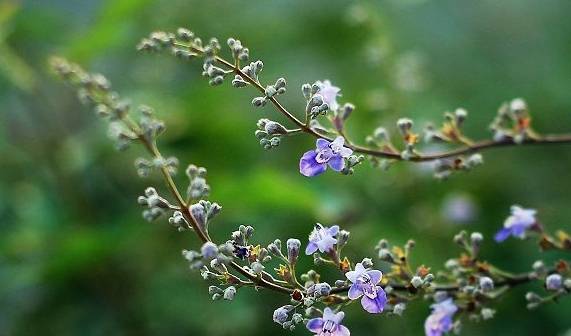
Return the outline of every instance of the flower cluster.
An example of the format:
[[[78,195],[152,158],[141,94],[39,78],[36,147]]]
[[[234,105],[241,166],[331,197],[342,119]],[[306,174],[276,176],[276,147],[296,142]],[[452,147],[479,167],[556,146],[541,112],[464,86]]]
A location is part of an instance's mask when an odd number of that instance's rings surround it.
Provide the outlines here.
[[[549,266],[538,260],[527,273],[512,274],[481,258],[484,236],[477,232],[460,232],[453,240],[461,249],[459,255],[448,260],[441,271],[435,272],[423,264],[412,265],[410,261],[416,242],[410,240],[402,246],[392,245],[384,238],[377,245],[379,263],[375,266],[371,257],[357,262],[343,253],[351,234],[336,225],[328,226],[316,223],[307,240],[288,238],[283,249],[280,238],[266,244],[255,242],[253,226],[243,225],[229,234],[226,241],[216,242],[211,238],[208,224],[222,210],[220,205],[207,199],[210,189],[206,181],[206,169],[190,164],[186,170],[189,183],[184,196],[172,176],[177,174],[178,159],[161,155],[156,141],[166,128],[149,107],[130,108],[130,104],[111,89],[111,84],[101,75],[88,73],[62,59],[52,61],[56,73],[77,90],[81,101],[92,106],[98,115],[109,121],[110,133],[121,150],[138,141],[150,155],[136,160],[136,170],[142,177],[156,171],[162,175],[171,196],[161,196],[158,190],[150,186],[137,201],[146,208],[142,215],[150,221],[164,216],[180,231],[193,233],[202,243],[197,250],[184,250],[183,255],[191,269],[199,271],[203,279],[211,283],[208,291],[213,300],[231,301],[242,287],[250,287],[271,291],[282,296],[284,304],[273,311],[272,320],[285,329],[292,330],[301,325],[316,335],[349,336],[351,331],[342,324],[344,314],[341,309],[356,302],[368,314],[402,315],[408,304],[419,297],[434,301],[425,323],[426,335],[439,335],[459,329],[463,316],[473,320],[489,319],[495,314],[490,304],[513,287],[531,282],[540,282],[547,295],[531,292],[526,295],[529,309],[571,294],[571,268],[565,259]],[[481,156],[476,151],[497,145],[562,142],[549,137],[539,137],[531,130],[527,107],[520,99],[503,108],[493,127],[496,137],[493,141],[475,142],[464,136],[461,128],[468,114],[462,108],[446,115],[442,129],[429,128],[425,138],[462,146],[451,152],[424,154],[417,147],[420,136],[414,132],[413,121],[403,117],[396,124],[405,147],[397,149],[385,128],[377,128],[367,140],[368,147],[357,146],[347,138],[344,125],[355,108],[352,104],[339,105],[340,89],[327,80],[301,86],[306,102],[305,119],[300,120],[281,105],[276,97],[286,93],[286,80],[280,77],[272,85],[263,85],[259,78],[264,64],[259,60],[240,66],[250,58],[250,50],[233,37],[227,41],[232,58],[230,62],[221,56],[222,48],[217,39],[211,39],[206,44],[191,31],[181,28],[176,33],[156,32],[140,43],[139,49],[152,52],[169,51],[183,59],[202,58],[203,74],[211,85],[220,85],[233,74],[233,87],[254,87],[262,94],[251,101],[254,106],[272,105],[297,127],[290,129],[270,119],[260,119],[256,135],[264,148],[276,147],[282,137],[304,133],[317,137],[316,148],[301,155],[299,170],[304,175],[310,177],[322,174],[328,168],[348,175],[367,156],[372,162],[384,168],[397,161],[436,161],[436,174],[446,178],[454,170],[468,170],[482,162]],[[571,251],[571,237],[562,230],[551,236],[536,220],[537,211],[513,205],[512,212],[494,239],[500,242],[511,236],[522,238],[537,237],[542,250]],[[303,251],[312,258],[316,267],[300,273],[297,265]],[[320,273],[325,266],[335,270],[332,280],[325,281]],[[323,126],[326,120],[332,127]]]

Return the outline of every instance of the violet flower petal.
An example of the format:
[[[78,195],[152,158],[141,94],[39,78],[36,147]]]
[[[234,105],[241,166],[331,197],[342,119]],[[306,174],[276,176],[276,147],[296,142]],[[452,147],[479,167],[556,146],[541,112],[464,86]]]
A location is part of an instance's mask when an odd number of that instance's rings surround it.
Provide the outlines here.
[[[348,294],[349,299],[353,300],[357,299],[363,295],[363,292],[361,287],[357,284],[352,284],[349,289]]]
[[[506,240],[511,234],[511,229],[509,228],[502,228],[501,230],[497,232],[494,238],[496,242],[502,242]]]
[[[378,270],[369,270],[365,272],[367,273],[366,274],[370,276],[371,280],[371,281],[374,285],[378,284],[381,281],[382,277],[382,272]]]
[[[324,319],[322,318],[315,318],[309,320],[306,325],[307,329],[315,333],[320,333],[322,330],[324,323]]]
[[[318,245],[316,243],[312,242],[310,242],[307,246],[305,251],[306,255],[310,255],[316,252],[318,248]]]
[[[368,312],[374,314],[380,313],[383,311],[387,301],[386,293],[384,291],[381,287],[377,287],[377,297],[374,299],[369,298],[368,296],[364,295],[361,301],[363,308]]]
[[[316,140],[316,146],[317,150],[321,150],[328,147],[330,144],[330,142],[324,139],[320,138]]]
[[[340,171],[345,167],[345,161],[341,155],[337,154],[330,158],[328,162],[329,167],[330,167],[334,170],[339,172]]]
[[[327,165],[324,163],[318,163],[315,159],[316,155],[317,155],[316,151],[312,150],[305,153],[301,158],[299,163],[300,173],[305,176],[310,177],[318,175],[322,173],[326,170]]]

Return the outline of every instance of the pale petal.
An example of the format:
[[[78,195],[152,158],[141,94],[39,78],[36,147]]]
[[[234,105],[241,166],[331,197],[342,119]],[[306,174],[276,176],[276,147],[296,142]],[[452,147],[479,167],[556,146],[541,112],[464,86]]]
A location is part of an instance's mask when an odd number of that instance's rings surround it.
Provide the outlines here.
[[[379,283],[381,281],[382,277],[382,272],[378,270],[370,270],[365,273],[368,274],[371,278],[372,283],[375,285]]]
[[[342,325],[340,325],[337,331],[335,336],[350,336],[350,332],[348,328]]]
[[[340,324],[340,323],[343,319],[345,315],[345,313],[343,312],[339,312],[334,315],[333,321],[337,323],[335,324]]]
[[[343,157],[349,157],[353,152],[353,150],[349,148],[345,147],[344,147],[340,150],[339,154]]]
[[[328,230],[328,233],[332,236],[333,236],[337,235],[339,231],[339,226],[337,225],[333,225],[335,226],[331,226]]]
[[[357,263],[355,267],[355,271],[360,275],[366,271],[366,268],[361,264],[363,263]]]
[[[353,300],[357,299],[363,295],[363,292],[359,285],[355,284],[354,284],[349,288],[348,295],[349,299]]]
[[[331,147],[334,148],[338,147],[339,148],[343,147],[345,141],[343,137],[341,136],[337,136],[331,144]]]
[[[360,274],[361,273],[359,273],[355,271],[348,271],[350,272],[346,272],[345,274],[348,280],[352,282],[353,283],[355,283],[357,279]]]
[[[327,252],[333,248],[333,247],[337,242],[338,241],[334,238],[330,237],[326,237],[316,243],[320,251],[324,253]]]
[[[307,246],[305,251],[306,255],[310,255],[316,252],[318,248],[318,247],[316,243],[310,242]]]
[[[329,320],[333,320],[335,319],[335,315],[332,310],[328,307],[326,307],[323,312],[323,318],[325,321]]]

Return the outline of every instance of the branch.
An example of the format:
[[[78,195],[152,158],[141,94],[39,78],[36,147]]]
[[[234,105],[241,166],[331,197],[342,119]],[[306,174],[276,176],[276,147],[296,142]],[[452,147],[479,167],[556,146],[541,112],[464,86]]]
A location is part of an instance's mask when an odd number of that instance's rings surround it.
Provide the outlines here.
[[[507,137],[498,141],[488,140],[484,140],[462,147],[448,151],[430,154],[418,154],[409,158],[408,161],[421,162],[432,161],[440,159],[453,158],[465,154],[469,154],[488,149],[524,145],[571,144],[571,134],[559,134],[557,135],[547,135],[527,138],[518,143],[513,138]],[[270,101],[279,113],[295,124],[301,131],[314,137],[324,139],[331,142],[335,139],[320,133],[299,119],[292,113],[287,110],[275,97],[269,97]],[[344,145],[355,152],[375,157],[401,161],[405,160],[400,153],[366,147],[350,143]],[[217,63],[225,67],[235,74],[240,76],[257,89],[260,93],[265,94],[265,88],[256,80],[241,70],[238,64],[230,62],[217,55],[214,58]],[[192,45],[179,42],[173,42],[174,46],[187,49],[189,51],[198,55],[205,55],[204,49]]]

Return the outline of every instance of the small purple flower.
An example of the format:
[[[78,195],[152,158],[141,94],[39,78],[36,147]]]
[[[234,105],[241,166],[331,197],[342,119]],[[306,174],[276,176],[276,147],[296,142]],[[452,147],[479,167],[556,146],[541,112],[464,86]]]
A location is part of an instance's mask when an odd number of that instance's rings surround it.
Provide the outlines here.
[[[339,226],[335,225],[331,227],[325,227],[318,223],[317,223],[312,231],[309,236],[309,243],[306,249],[305,254],[310,255],[314,253],[318,250],[323,253],[331,251],[337,242],[337,238],[333,238],[339,233]]]
[[[456,312],[458,308],[454,303],[452,299],[448,299],[436,304],[434,304],[430,307],[433,309],[431,315],[426,319],[425,324],[425,332],[427,336],[439,336],[452,330],[453,326],[453,317]]]
[[[521,239],[525,238],[526,229],[527,230],[534,226],[537,222],[535,216],[537,211],[533,209],[525,209],[519,206],[515,205],[511,207],[511,215],[506,219],[504,223],[504,227],[495,235],[495,239],[497,242],[501,242],[507,239],[510,235]]]
[[[336,100],[339,95],[340,88],[332,85],[332,84],[328,79],[323,81],[317,81],[316,83],[320,88],[318,92],[323,98],[323,101],[328,104],[330,110],[335,111],[339,106]]]
[[[322,318],[316,318],[309,320],[306,326],[308,330],[314,333],[318,336],[350,336],[350,332],[348,328],[340,324],[344,316],[343,312],[334,313],[329,307],[324,309]]]
[[[381,313],[384,309],[387,299],[385,291],[381,287],[376,285],[382,280],[382,272],[378,270],[373,270],[365,268],[361,263],[357,263],[354,271],[350,271],[345,274],[348,280],[352,282],[352,284],[348,292],[348,296],[352,301],[362,297],[361,304],[366,311],[373,314]]]
[[[299,165],[301,174],[308,177],[316,176],[322,173],[327,169],[327,164],[332,169],[336,171],[341,171],[345,166],[345,158],[349,157],[353,152],[350,148],[344,147],[344,137],[339,136],[332,142],[320,138],[316,142],[316,150],[312,150],[307,152],[301,157]]]

